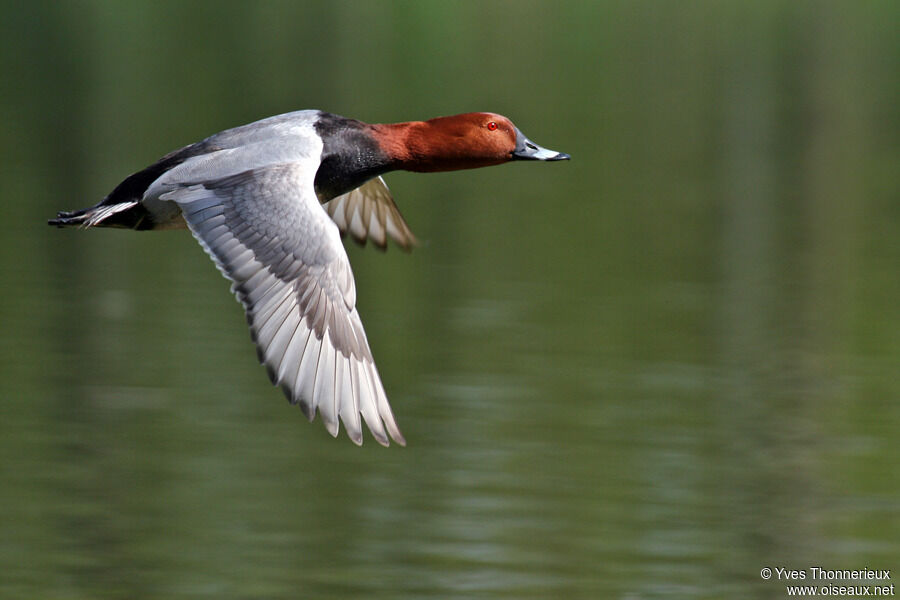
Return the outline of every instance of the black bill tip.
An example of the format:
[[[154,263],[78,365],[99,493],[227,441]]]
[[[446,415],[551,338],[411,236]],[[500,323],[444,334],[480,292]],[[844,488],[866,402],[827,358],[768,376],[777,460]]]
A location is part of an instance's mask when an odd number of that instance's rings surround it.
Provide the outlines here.
[[[565,153],[554,151],[537,145],[526,137],[517,128],[516,133],[516,147],[511,156],[512,160],[534,160],[549,161],[570,160],[570,155]]]

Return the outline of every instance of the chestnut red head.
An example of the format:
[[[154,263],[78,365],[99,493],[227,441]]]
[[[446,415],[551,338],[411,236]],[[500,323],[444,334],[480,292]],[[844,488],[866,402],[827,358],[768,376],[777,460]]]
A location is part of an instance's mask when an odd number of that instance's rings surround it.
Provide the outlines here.
[[[569,155],[542,148],[526,138],[516,126],[504,116],[492,113],[467,113],[453,116],[436,118],[425,121],[376,126],[379,143],[384,151],[396,161],[398,168],[413,171],[444,171],[473,168],[499,164],[513,160],[568,160]]]

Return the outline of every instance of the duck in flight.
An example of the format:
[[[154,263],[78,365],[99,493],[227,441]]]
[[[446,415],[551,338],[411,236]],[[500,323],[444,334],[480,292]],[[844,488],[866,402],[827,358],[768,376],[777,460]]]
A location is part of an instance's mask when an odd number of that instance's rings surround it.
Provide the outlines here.
[[[469,113],[427,120],[388,124],[371,124],[316,110],[305,110],[275,116],[221,132],[170,153],[148,167],[127,177],[95,207],[60,213],[48,223],[61,227],[114,227],[140,230],[188,228],[227,279],[233,281],[232,290],[244,307],[259,357],[270,377],[312,422],[318,410],[328,431],[337,437],[340,420],[354,443],[362,444],[361,417],[377,441],[387,447],[390,438],[403,446],[406,442],[394,419],[357,310],[355,283],[341,237],[347,233],[362,244],[369,240],[384,249],[388,237],[406,250],[417,242],[398,209],[381,175],[394,170],[433,172],[485,167],[515,160],[559,161],[571,157],[533,144],[508,118],[492,113]]]

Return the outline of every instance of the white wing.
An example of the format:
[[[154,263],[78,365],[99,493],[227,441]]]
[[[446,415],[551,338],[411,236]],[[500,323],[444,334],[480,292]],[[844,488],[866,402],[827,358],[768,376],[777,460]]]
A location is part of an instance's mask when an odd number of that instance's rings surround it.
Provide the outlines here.
[[[273,382],[281,387],[292,403],[299,403],[310,421],[318,410],[330,434],[337,436],[340,418],[353,442],[362,443],[360,414],[379,444],[389,444],[385,429],[397,443],[406,444],[391,411],[355,305],[355,286],[349,263],[336,226],[317,202],[312,176],[302,162],[276,163],[278,152],[270,152],[269,158],[240,173],[233,167],[241,161],[204,160],[169,173],[156,182],[159,200],[177,202],[192,232],[226,277],[234,282],[232,289],[244,307],[261,362],[265,365]]]
[[[386,248],[387,236],[394,240],[401,248],[408,251],[418,243],[415,237],[394,203],[392,196],[383,179],[379,176],[370,180],[361,186],[347,193],[332,199],[324,205],[327,212],[338,226],[342,234],[349,233],[358,242],[363,244],[370,238],[379,248]]]

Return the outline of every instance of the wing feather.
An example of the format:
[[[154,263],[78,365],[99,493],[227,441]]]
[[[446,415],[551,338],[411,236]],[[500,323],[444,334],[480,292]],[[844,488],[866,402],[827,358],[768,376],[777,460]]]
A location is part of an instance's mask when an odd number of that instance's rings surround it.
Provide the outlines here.
[[[232,290],[245,309],[258,354],[274,384],[279,385],[292,403],[298,404],[311,421],[318,411],[327,430],[336,437],[342,421],[349,437],[357,444],[362,443],[362,420],[379,443],[388,445],[388,435],[401,445],[406,443],[393,418],[355,304],[356,296],[352,273],[336,226],[320,206],[302,164],[270,164],[216,179],[178,182],[170,176],[160,200],[177,202],[191,231],[227,278],[233,281]],[[352,219],[364,207],[344,199]],[[375,204],[367,209],[373,211],[390,211]],[[190,173],[195,176],[199,168],[191,165]],[[403,223],[399,213],[391,218]]]
[[[354,240],[362,245],[369,239],[380,248],[385,250],[387,243],[386,233],[403,249],[408,251],[419,243],[403,218],[382,177],[377,177],[368,181],[361,186],[347,193],[332,199],[324,204],[326,210],[339,229],[342,235],[349,233]]]

